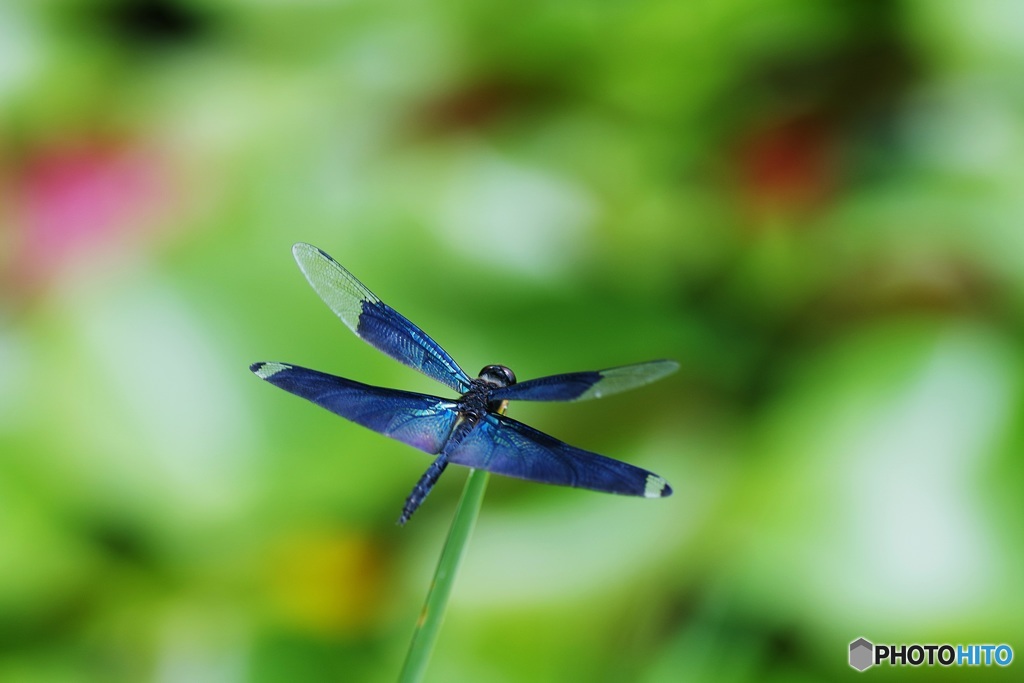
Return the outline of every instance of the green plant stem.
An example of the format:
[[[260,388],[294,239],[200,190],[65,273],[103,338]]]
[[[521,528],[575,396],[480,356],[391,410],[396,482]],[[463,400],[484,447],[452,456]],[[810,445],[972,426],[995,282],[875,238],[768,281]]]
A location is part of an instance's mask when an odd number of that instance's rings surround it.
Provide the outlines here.
[[[446,540],[439,559],[436,571],[408,651],[399,680],[400,683],[415,683],[421,681],[436,642],[458,568],[478,516],[488,480],[488,471],[472,469],[469,474]]]

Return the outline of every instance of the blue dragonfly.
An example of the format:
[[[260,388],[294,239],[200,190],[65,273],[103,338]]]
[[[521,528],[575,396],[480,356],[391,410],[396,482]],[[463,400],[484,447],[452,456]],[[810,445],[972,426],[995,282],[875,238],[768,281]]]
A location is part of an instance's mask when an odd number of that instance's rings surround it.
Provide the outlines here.
[[[398,524],[404,525],[419,507],[449,463],[531,481],[648,498],[668,497],[673,490],[663,478],[644,469],[572,446],[504,415],[508,401],[578,401],[602,397],[651,383],[679,369],[676,361],[659,360],[596,371],[566,373],[517,383],[513,372],[503,365],[486,365],[477,378],[470,378],[442,347],[406,318],[382,301],[330,256],[313,245],[297,243],[292,252],[304,276],[323,301],[356,335],[382,352],[453,389],[460,397],[453,399],[374,386],[291,364],[276,362],[254,362],[249,369],[260,378],[358,424],[436,456],[406,500]]]

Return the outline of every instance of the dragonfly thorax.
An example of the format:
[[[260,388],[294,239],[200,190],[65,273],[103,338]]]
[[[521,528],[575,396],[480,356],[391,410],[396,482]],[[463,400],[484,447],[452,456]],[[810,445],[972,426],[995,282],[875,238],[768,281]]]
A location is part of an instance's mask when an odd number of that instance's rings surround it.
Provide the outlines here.
[[[503,409],[505,401],[492,401],[489,396],[494,390],[511,385],[516,383],[515,375],[509,368],[499,365],[488,365],[481,370],[478,378],[471,380],[469,390],[461,396],[459,402],[459,411],[466,417],[472,416],[476,418],[482,417],[485,412],[497,412]]]

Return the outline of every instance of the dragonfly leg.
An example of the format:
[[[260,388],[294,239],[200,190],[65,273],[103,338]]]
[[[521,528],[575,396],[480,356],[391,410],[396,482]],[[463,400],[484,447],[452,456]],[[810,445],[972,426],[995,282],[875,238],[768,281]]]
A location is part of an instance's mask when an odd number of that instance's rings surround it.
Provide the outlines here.
[[[425,499],[448,464],[448,456],[442,451],[421,477],[406,500],[402,513],[398,521],[398,525],[404,525]]]

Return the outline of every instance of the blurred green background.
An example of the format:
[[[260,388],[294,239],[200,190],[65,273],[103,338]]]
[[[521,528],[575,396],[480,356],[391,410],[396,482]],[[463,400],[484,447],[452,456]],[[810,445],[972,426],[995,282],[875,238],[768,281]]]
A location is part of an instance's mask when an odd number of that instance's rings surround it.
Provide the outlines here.
[[[523,378],[671,357],[683,365],[674,377],[632,393],[578,405],[513,405],[511,415],[567,441],[657,471],[674,485],[673,498],[644,501],[493,478],[427,679],[450,682],[828,681],[858,674],[847,665],[847,643],[1008,643],[1024,656],[1024,524],[1021,405],[1024,322],[1024,68],[1024,11],[1013,0],[869,2],[770,1],[493,3],[149,0],[7,0],[0,12],[0,681],[394,681],[466,473],[453,466],[406,529],[393,523],[428,458],[264,384],[246,370],[253,360],[289,361],[384,386],[443,393],[443,388],[366,346],[340,324],[306,284],[288,252],[295,240],[318,244],[442,344],[468,371],[502,362]],[[873,679],[1010,680],[1021,675],[1017,660],[1009,669],[872,669]]]

